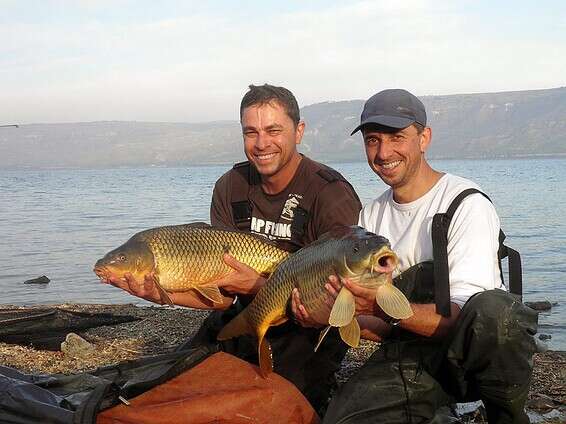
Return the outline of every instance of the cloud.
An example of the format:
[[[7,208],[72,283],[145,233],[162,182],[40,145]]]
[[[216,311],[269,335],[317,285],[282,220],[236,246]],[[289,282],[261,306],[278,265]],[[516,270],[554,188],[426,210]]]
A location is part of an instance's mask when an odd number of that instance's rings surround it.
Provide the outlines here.
[[[415,1],[402,2],[376,1],[330,4],[313,9],[296,6],[281,12],[244,3],[241,9],[223,13],[223,7],[197,9],[179,14],[169,13],[154,19],[139,16],[128,19],[127,9],[135,6],[129,2],[112,3],[113,17],[97,2],[82,2],[72,10],[70,19],[56,18],[37,21],[6,23],[0,26],[0,39],[10,41],[0,49],[0,77],[8,87],[4,94],[11,107],[4,119],[21,122],[97,120],[104,119],[167,121],[198,121],[220,119],[236,119],[239,101],[248,84],[268,82],[287,86],[296,94],[301,105],[327,100],[365,98],[381,88],[403,86],[419,94],[439,94],[537,88],[563,85],[566,60],[559,52],[564,46],[565,36],[556,37],[534,36],[532,30],[526,30],[508,14],[486,20],[478,13],[470,13],[447,1]],[[557,13],[556,26],[565,20]],[[58,2],[62,11],[68,2]]]

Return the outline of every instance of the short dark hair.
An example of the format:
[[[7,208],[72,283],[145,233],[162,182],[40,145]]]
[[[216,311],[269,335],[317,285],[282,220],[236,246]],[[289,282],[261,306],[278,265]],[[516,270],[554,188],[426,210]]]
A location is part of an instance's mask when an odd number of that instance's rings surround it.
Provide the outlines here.
[[[242,99],[240,107],[240,121],[242,118],[244,109],[254,105],[264,105],[274,101],[280,104],[296,126],[300,120],[300,114],[297,101],[291,91],[283,87],[279,87],[267,84],[258,86],[254,85],[249,85],[249,90]]]
[[[422,124],[415,122],[411,125],[413,125],[417,131],[417,135],[418,133],[419,135],[423,132],[425,127]]]

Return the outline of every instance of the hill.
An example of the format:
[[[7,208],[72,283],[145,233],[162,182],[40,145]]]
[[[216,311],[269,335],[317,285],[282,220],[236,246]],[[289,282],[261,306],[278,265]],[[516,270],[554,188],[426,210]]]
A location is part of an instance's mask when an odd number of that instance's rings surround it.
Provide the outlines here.
[[[241,133],[238,121],[221,121],[196,124],[106,121],[102,122],[22,125],[18,128],[0,128],[0,168],[40,167],[104,167],[150,165],[175,165],[228,163],[243,160]],[[426,96],[421,98],[427,108],[429,123],[433,130],[433,142],[429,151],[429,158],[488,158],[566,155],[566,87],[552,89],[494,93],[438,96]],[[300,112],[308,126],[300,150],[315,159],[325,161],[351,161],[364,160],[360,135],[348,136],[358,121],[363,104],[362,100],[317,103],[303,107]]]

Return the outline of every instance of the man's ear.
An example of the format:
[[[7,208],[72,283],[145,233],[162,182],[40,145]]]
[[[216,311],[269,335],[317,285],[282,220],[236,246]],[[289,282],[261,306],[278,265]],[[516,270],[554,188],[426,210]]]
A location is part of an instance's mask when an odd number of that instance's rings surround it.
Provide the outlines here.
[[[419,139],[421,153],[425,153],[429,146],[431,141],[432,135],[432,131],[430,127],[425,127],[421,133],[419,137],[420,137],[420,141]]]
[[[297,145],[301,143],[303,135],[304,135],[305,125],[304,121],[301,120],[297,125],[296,130],[296,142],[295,142]]]

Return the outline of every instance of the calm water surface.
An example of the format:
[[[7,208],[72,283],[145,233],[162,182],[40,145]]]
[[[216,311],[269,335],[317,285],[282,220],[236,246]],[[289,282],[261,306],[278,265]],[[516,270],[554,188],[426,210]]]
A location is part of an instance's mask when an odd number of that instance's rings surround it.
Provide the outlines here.
[[[213,185],[217,178],[227,170],[227,166],[91,170],[0,170],[0,304],[34,304],[72,302],[95,303],[145,303],[114,288],[100,283],[91,270],[95,261],[138,231],[156,226],[208,220],[208,210]],[[496,205],[509,245],[520,251],[523,259],[525,300],[549,300],[558,304],[549,312],[541,315],[539,332],[552,335],[549,345],[554,349],[566,349],[566,189],[566,159],[526,159],[518,160],[431,161],[436,169],[470,178],[478,182]],[[364,203],[380,194],[386,188],[364,163],[331,164],[351,181]],[[46,274],[52,281],[47,285],[24,285],[22,281]]]

